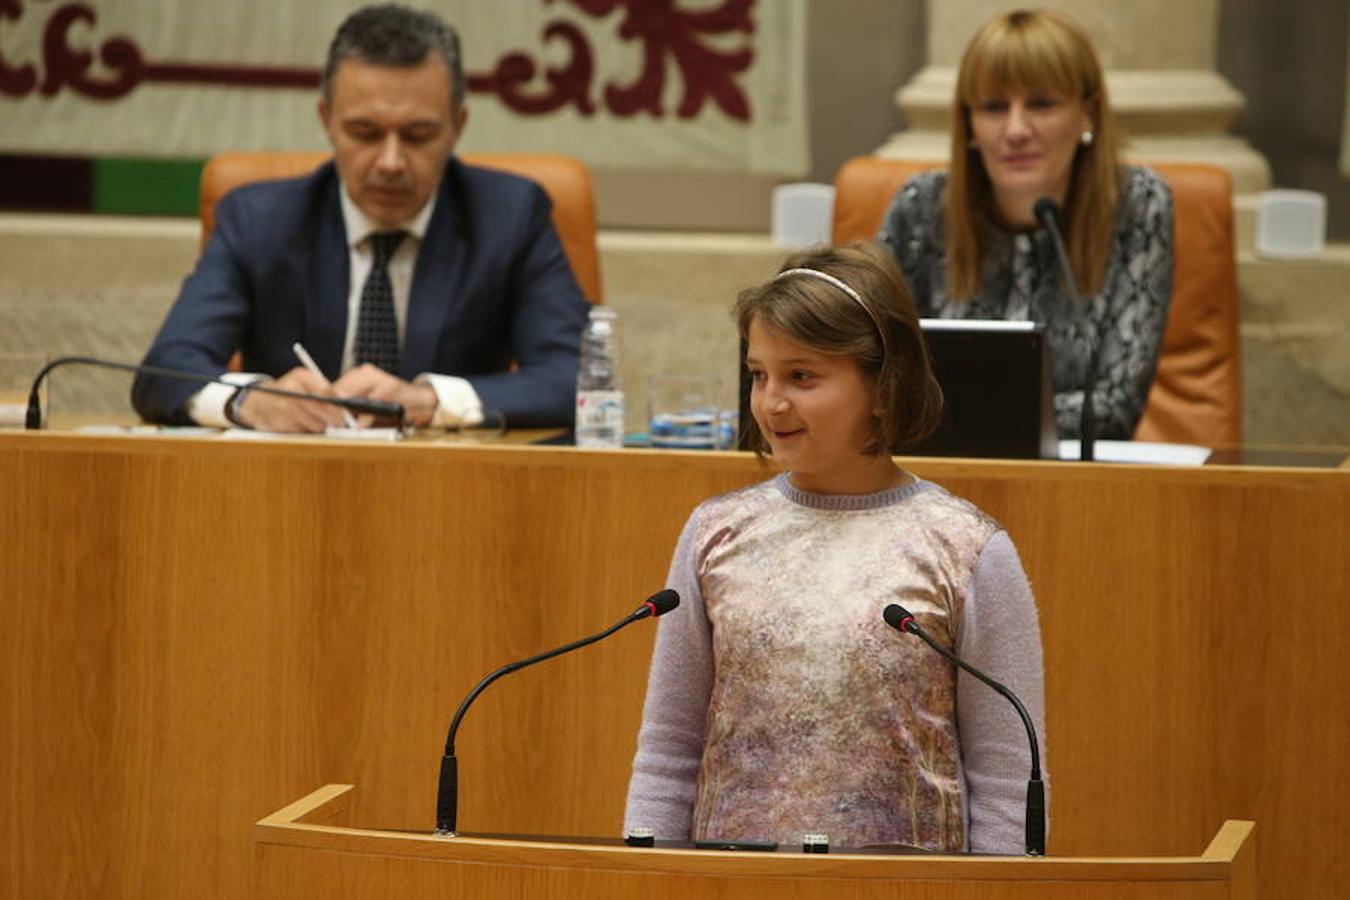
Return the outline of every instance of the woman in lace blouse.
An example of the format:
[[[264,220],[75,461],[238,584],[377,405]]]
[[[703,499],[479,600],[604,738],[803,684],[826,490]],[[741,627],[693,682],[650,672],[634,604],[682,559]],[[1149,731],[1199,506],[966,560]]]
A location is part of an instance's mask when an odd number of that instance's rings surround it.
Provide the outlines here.
[[[1160,177],[1148,168],[1123,166],[1118,162],[1115,125],[1098,59],[1084,32],[1067,18],[1048,11],[1015,11],[995,17],[974,36],[962,58],[955,97],[949,169],[919,174],[899,189],[877,237],[894,252],[922,314],[926,317],[1031,320],[1045,325],[1051,347],[1057,424],[1061,437],[1078,437],[1085,385],[1091,379],[1095,432],[1101,438],[1130,439],[1141,416],[1155,372],[1172,293],[1172,194]],[[1032,214],[1036,200],[1049,196],[1063,209],[1063,232],[1081,300],[1072,300],[1063,285],[1052,240]]]

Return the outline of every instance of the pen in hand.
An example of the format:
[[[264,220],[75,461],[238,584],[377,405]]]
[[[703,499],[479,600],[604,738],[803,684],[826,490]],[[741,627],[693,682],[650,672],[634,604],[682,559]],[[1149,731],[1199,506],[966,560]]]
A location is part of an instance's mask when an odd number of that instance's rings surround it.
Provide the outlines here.
[[[328,381],[317,364],[300,342],[295,342],[292,346],[292,350],[297,358],[306,369],[312,373]],[[346,426],[351,429],[358,429],[359,425],[350,411],[344,408],[342,412]]]

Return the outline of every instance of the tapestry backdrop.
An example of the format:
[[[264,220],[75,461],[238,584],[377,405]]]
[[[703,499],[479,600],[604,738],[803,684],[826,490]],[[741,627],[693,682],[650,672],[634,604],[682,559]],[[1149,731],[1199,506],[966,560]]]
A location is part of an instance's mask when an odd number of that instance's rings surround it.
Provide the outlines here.
[[[805,117],[804,0],[423,0],[460,30],[468,76],[470,121],[461,149],[469,151],[550,151],[570,153],[597,167],[677,169],[801,176],[809,165]],[[200,158],[225,149],[316,149],[324,146],[315,111],[318,78],[329,39],[343,16],[361,4],[350,0],[240,0],[189,3],[153,0],[0,0],[0,154]]]

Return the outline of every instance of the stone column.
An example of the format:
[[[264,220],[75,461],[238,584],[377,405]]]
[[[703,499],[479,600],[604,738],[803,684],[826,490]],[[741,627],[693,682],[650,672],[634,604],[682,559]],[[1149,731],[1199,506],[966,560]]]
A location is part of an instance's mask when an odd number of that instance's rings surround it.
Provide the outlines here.
[[[1240,208],[1251,206],[1252,195],[1269,187],[1271,178],[1268,162],[1243,139],[1227,133],[1244,99],[1215,69],[1219,0],[1021,0],[929,0],[927,7],[927,65],[897,93],[897,101],[912,125],[909,130],[895,134],[876,154],[897,158],[946,159],[948,152],[948,130],[957,72],[962,52],[974,31],[991,16],[1012,8],[1038,6],[1060,10],[1085,27],[1105,67],[1109,97],[1126,138],[1125,153],[1127,160],[1201,162],[1219,165],[1231,172]],[[1240,223],[1238,231],[1250,235],[1249,221]]]

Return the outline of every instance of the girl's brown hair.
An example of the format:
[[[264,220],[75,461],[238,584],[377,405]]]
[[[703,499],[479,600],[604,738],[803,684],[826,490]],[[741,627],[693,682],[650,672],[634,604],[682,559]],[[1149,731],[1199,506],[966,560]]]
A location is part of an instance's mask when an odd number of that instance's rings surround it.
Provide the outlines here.
[[[1100,63],[1086,34],[1073,21],[1055,12],[1018,10],[999,15],[984,25],[967,46],[960,65],[954,107],[949,177],[944,196],[944,223],[947,244],[946,275],[948,293],[954,298],[968,299],[980,292],[983,257],[988,245],[994,207],[993,188],[977,149],[971,147],[971,108],[1010,92],[1052,93],[1083,101],[1092,121],[1093,141],[1077,148],[1064,207],[1067,250],[1083,297],[1098,293],[1105,273],[1120,190],[1116,125],[1109,103]]]
[[[756,321],[819,353],[852,357],[876,386],[878,412],[874,436],[863,450],[870,455],[898,452],[919,443],[936,429],[942,414],[942,394],[934,376],[912,298],[891,253],[873,244],[859,242],[841,246],[811,249],[788,256],[780,271],[808,268],[835,277],[858,294],[866,308],[838,286],[809,274],[787,274],[741,292],[733,311],[741,337],[747,340],[751,323]],[[762,456],[768,452],[768,445],[751,416],[743,444]]]

